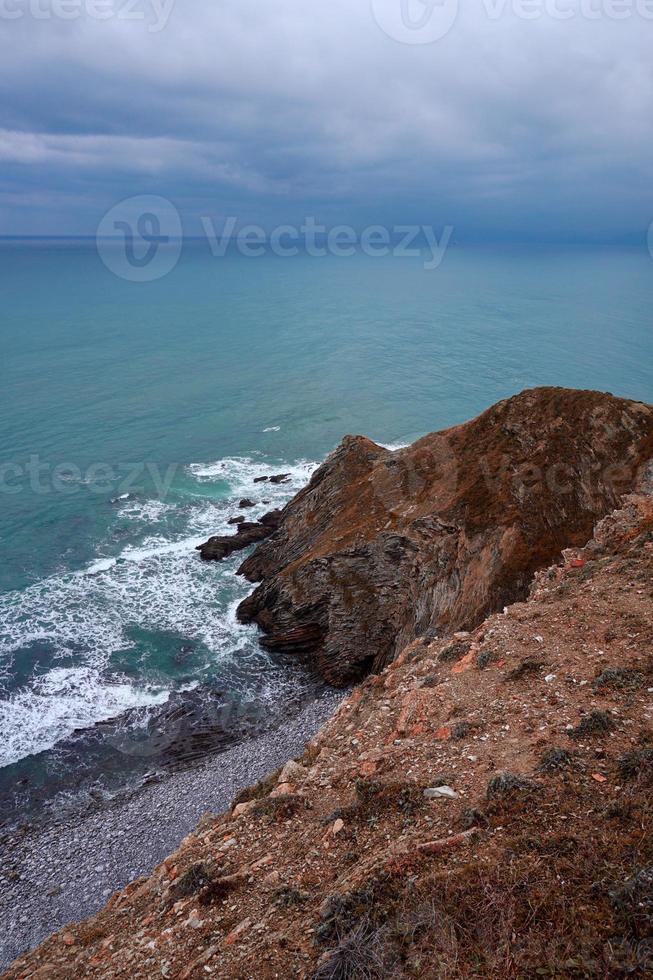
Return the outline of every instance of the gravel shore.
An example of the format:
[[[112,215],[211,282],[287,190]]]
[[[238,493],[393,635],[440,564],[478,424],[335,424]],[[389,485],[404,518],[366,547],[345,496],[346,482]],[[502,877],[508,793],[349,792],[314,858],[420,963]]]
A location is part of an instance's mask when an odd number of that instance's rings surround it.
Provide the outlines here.
[[[323,726],[341,701],[345,693],[329,691],[280,728],[257,737],[213,757],[197,768],[174,774],[107,805],[97,811],[32,828],[9,837],[0,850],[0,920],[4,925],[0,939],[0,969],[4,969],[12,960],[66,924],[86,918],[101,909],[112,893],[149,871],[173,850],[206,812],[218,813],[226,810],[235,794],[303,751],[305,743]]]

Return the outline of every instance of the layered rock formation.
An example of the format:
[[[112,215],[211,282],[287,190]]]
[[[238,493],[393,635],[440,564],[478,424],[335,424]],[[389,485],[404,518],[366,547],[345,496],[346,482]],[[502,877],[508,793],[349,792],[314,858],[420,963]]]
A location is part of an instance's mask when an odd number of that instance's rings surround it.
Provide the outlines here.
[[[528,599],[488,618],[466,637],[411,642],[391,665],[356,688],[302,756],[239,795],[230,813],[207,817],[154,872],[116,893],[97,916],[64,929],[9,968],[5,980],[133,980],[199,980],[208,976],[229,980],[336,980],[342,978],[437,980],[648,977],[653,969],[653,478],[644,493],[631,495],[598,525],[594,539],[537,575]]]
[[[263,515],[259,521],[249,522],[243,519],[235,519],[229,523],[238,523],[237,532],[233,535],[219,535],[213,536],[196,548],[200,553],[202,559],[209,561],[221,560],[228,557],[233,553],[263,540],[271,535],[279,526],[281,514],[277,509]]]
[[[239,619],[260,625],[266,648],[306,656],[328,681],[339,686],[385,666],[415,637],[450,633],[476,625],[488,613],[524,596],[534,572],[550,562],[564,547],[586,542],[596,521],[615,507],[622,494],[637,485],[643,463],[653,455],[653,411],[650,406],[591,391],[540,387],[501,402],[468,423],[424,437],[408,447],[392,452],[360,436],[349,436],[315,473],[309,485],[282,510],[277,530],[242,564],[240,572],[259,586],[239,607]]]

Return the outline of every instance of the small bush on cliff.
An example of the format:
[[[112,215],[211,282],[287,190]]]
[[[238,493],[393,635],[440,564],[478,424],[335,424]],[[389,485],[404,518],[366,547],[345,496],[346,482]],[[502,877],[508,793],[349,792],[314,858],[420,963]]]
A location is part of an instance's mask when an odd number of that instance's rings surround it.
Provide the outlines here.
[[[422,683],[422,687],[427,688],[434,688],[438,686],[443,682],[439,675],[435,673],[431,673],[423,678]]]
[[[593,683],[593,689],[598,690],[609,688],[620,690],[632,690],[640,688],[644,685],[644,679],[643,675],[636,671],[618,667],[612,667],[605,670],[597,677]]]
[[[488,785],[486,795],[489,800],[505,798],[518,793],[532,793],[541,789],[541,786],[536,782],[530,779],[513,774],[509,772],[506,772],[495,775],[490,781]]]
[[[625,781],[635,779],[642,776],[653,777],[653,747],[648,747],[643,749],[637,750],[624,754],[618,761],[618,770],[621,779]]]
[[[361,819],[379,818],[384,812],[399,813],[406,817],[412,817],[415,812],[424,805],[423,795],[420,787],[412,783],[404,782],[388,782],[372,779],[357,779],[355,785],[357,802],[351,813]]]
[[[305,798],[298,794],[283,794],[275,797],[268,797],[257,802],[250,812],[252,816],[268,816],[273,820],[280,820],[287,819],[295,815],[301,810],[310,808],[310,804]]]
[[[481,722],[470,722],[465,720],[457,723],[453,726],[451,734],[452,740],[457,741],[465,739],[475,731],[477,731],[482,728]]]
[[[471,646],[471,642],[458,642],[448,646],[441,651],[439,655],[438,660],[445,663],[457,661],[468,652]]]
[[[486,828],[490,827],[490,821],[486,814],[479,808],[471,807],[466,809],[462,812],[460,822],[463,830],[468,830],[475,827]]]
[[[545,665],[544,661],[533,658],[527,658],[505,676],[505,682],[515,682],[529,676],[539,673]]]
[[[324,905],[321,918],[315,931],[316,942],[325,944],[334,938],[345,936],[359,929],[372,930],[381,926],[392,912],[397,895],[397,890],[391,875],[387,873],[380,873],[361,887],[342,894],[336,893],[329,896]]]
[[[364,924],[360,924],[340,940],[337,946],[319,966],[313,975],[312,980],[385,980],[389,975],[384,955],[384,938],[382,931],[371,929]]]
[[[627,915],[630,920],[636,920],[634,924],[647,931],[653,927],[653,865],[640,870],[630,878],[614,887],[610,892],[610,900],[618,913]]]
[[[585,737],[603,735],[612,731],[616,726],[614,720],[608,712],[600,710],[594,710],[581,719],[580,723],[568,733],[571,738],[579,739]]]
[[[551,773],[570,768],[573,764],[573,758],[570,752],[560,747],[554,746],[545,753],[542,758],[538,767],[539,771],[545,773]]]
[[[176,880],[171,884],[168,895],[169,904],[173,904],[181,899],[194,895],[207,885],[213,880],[214,870],[208,863],[203,862],[199,862],[192,865]]]
[[[482,670],[487,668],[492,663],[498,659],[497,654],[491,650],[485,650],[480,652],[477,658],[477,667]]]
[[[285,907],[289,907],[298,906],[306,902],[310,898],[309,894],[284,883],[273,892],[273,899],[278,906]]]

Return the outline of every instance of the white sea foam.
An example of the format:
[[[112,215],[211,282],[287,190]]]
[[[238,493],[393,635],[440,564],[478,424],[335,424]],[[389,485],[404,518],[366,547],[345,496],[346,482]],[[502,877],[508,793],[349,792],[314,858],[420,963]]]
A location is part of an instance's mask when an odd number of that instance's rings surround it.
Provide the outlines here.
[[[227,660],[253,642],[254,629],[237,623],[235,608],[252,587],[234,574],[242,555],[217,565],[200,562],[194,548],[212,533],[233,532],[227,521],[234,513],[238,495],[263,498],[251,512],[253,516],[283,503],[307,482],[316,464],[302,461],[290,465],[243,457],[237,457],[189,467],[198,484],[198,497],[178,504],[130,501],[116,511],[122,518],[127,508],[141,534],[165,514],[177,530],[174,540],[161,534],[151,534],[126,547],[116,556],[106,556],[110,545],[102,545],[104,553],[79,572],[66,572],[37,582],[26,589],[0,596],[0,676],[11,674],[14,661],[25,647],[42,645],[57,664],[43,675],[31,678],[25,686],[0,701],[0,766],[51,747],[77,729],[113,716],[129,708],[167,699],[168,692],[110,679],[111,656],[132,646],[130,628],[169,632],[203,644],[209,654],[203,667],[211,675],[218,661]],[[201,496],[201,484],[218,480],[228,483],[230,498],[218,500]],[[288,471],[290,480],[284,484],[254,483],[254,477]]]
[[[263,433],[276,432],[280,431],[281,427],[277,425],[278,426],[271,426],[265,427],[262,431]]]
[[[120,516],[132,520],[147,523],[157,523],[165,516],[172,513],[175,509],[175,505],[158,499],[150,499],[146,500],[130,499],[128,494],[124,498],[117,499],[129,499],[129,501],[120,508]]]
[[[139,563],[167,555],[185,555],[192,551],[205,540],[205,535],[198,535],[175,541],[167,541],[159,537],[147,538],[141,547],[125,547],[118,560]]]
[[[282,471],[289,473],[289,481],[284,484],[265,484],[266,496],[273,489],[287,496],[307,483],[312,473],[318,464],[305,460],[300,460],[291,464],[280,462],[271,464],[263,459],[253,459],[249,457],[228,457],[209,463],[192,463],[188,468],[190,473],[200,482],[224,481],[230,486],[234,493],[255,488],[262,489],[263,485],[254,483],[255,478],[266,476],[269,477]]]
[[[0,662],[11,663],[27,645],[46,645],[59,665],[42,678],[31,678],[25,687],[0,703],[0,766],[54,745],[76,728],[114,716],[127,708],[152,702],[152,693],[128,682],[117,684],[106,679],[112,655],[133,645],[129,630],[133,625],[147,630],[168,632],[202,643],[209,653],[203,667],[212,675],[216,662],[232,657],[244,640],[243,633],[235,631],[225,608],[246,596],[249,586],[236,576],[226,576],[198,560],[192,545],[202,537],[126,550],[113,564],[89,574],[70,574],[51,577],[24,591],[0,598],[0,619],[4,624],[0,644]]]
[[[45,675],[34,680],[30,685],[13,692],[9,698],[0,702],[0,766],[5,766],[24,758],[51,748],[59,741],[71,735],[76,729],[87,728],[99,721],[114,717],[131,708],[162,704],[169,698],[169,691],[135,687],[128,683],[107,683],[97,670],[88,667],[74,668],[53,668]]]
[[[99,559],[93,562],[85,569],[77,573],[79,575],[93,575],[107,570],[111,568],[116,564],[116,560],[113,558],[102,558],[104,559]]]
[[[406,448],[411,443],[392,443],[388,444],[384,443],[378,443],[381,447],[387,449],[391,451],[397,451],[401,449]]]

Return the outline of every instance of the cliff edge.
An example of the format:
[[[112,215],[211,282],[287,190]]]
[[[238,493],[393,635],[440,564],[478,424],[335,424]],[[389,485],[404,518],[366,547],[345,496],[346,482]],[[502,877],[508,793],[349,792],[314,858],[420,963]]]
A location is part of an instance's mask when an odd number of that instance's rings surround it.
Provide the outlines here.
[[[505,514],[492,494],[487,502],[499,524],[495,537],[483,504],[458,513],[457,539],[466,572],[447,590],[428,592],[456,628],[463,595],[471,598],[465,617],[505,594],[491,591],[487,574],[470,592],[470,569],[482,570],[482,560],[472,547],[474,526],[514,557],[520,600],[448,635],[410,637],[397,656],[393,641],[382,655],[392,662],[375,670],[348,697],[303,755],[237,797],[229,813],[207,817],[153,873],[118,892],[95,918],[63,930],[10,967],[5,980],[89,978],[303,978],[314,980],[434,978],[608,977],[649,976],[653,970],[653,467],[650,463],[650,408],[591,393],[577,393],[585,431],[575,431],[578,484],[554,499],[539,485],[552,510],[549,526],[567,547],[526,583],[529,545],[546,509],[530,487],[507,491]],[[347,441],[287,510],[286,533],[257,551],[251,563],[275,563],[275,554],[297,546],[297,569],[303,566],[296,517],[303,510],[316,516],[304,535],[312,550],[309,566],[319,562],[318,541],[349,563],[353,546],[382,549],[371,532],[338,518],[335,529],[319,523],[329,506],[321,495],[349,450]],[[499,421],[495,441],[530,439],[538,467],[571,459],[561,444],[539,443],[534,421],[516,435],[513,399],[469,424],[484,433],[488,417]],[[354,463],[361,495],[370,503],[370,471],[395,454],[356,440]],[[428,606],[410,581],[399,614],[397,636],[423,622],[410,605]],[[410,529],[429,506],[417,488],[414,507],[402,490],[397,520]],[[570,404],[570,394],[552,389],[519,397],[528,404]],[[603,470],[604,463],[634,488],[612,510],[606,503],[618,485]],[[472,499],[472,478],[458,471],[455,500]],[[572,423],[548,418],[541,428],[549,434]],[[591,509],[604,516],[579,540]],[[299,587],[291,564],[283,564],[286,580]],[[401,558],[397,592],[409,580]],[[372,615],[374,589],[369,588],[365,615]],[[348,615],[355,623],[357,592]],[[448,551],[441,566],[451,576]],[[352,500],[352,518],[364,511]],[[270,597],[272,615],[281,600]]]
[[[539,387],[499,403],[472,421],[425,437],[405,448],[391,452],[362,437],[349,436],[315,473],[310,483],[279,515],[277,530],[241,565],[240,573],[260,585],[238,608],[242,622],[256,622],[263,631],[263,645],[272,650],[304,656],[332,685],[343,685],[384,667],[412,640],[419,636],[440,635],[475,626],[485,615],[525,595],[535,570],[552,561],[563,547],[586,542],[596,521],[616,506],[621,495],[636,486],[642,464],[653,455],[653,411],[646,405],[591,391]]]

